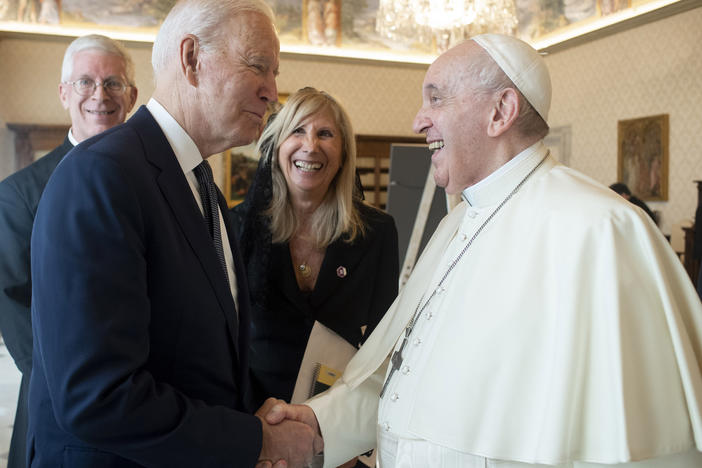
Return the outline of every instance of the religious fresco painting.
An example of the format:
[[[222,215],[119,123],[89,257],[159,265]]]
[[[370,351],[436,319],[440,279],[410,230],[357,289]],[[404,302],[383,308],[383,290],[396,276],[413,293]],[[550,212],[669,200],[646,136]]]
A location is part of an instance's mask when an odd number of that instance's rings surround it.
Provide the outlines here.
[[[149,28],[157,28],[173,5],[176,0],[103,0],[99,1],[89,0],[0,0],[0,20],[27,22],[42,24],[59,24],[74,26],[100,25],[110,27]]]
[[[515,0],[518,22],[518,31],[517,36],[528,42],[561,29],[584,21],[591,20],[617,12],[632,6],[632,0]],[[637,4],[644,3],[638,0]]]
[[[388,5],[396,11],[420,0],[266,0],[275,13],[283,51],[288,46],[311,46],[314,50],[306,53],[337,55],[340,50],[359,51],[359,57],[364,58],[363,51],[389,51],[400,54],[437,55],[437,44],[421,43],[415,39],[389,39],[376,31],[379,11]],[[56,30],[48,27],[71,28],[73,35],[81,34],[80,29],[100,30],[119,39],[126,39],[116,33],[153,36],[176,0],[0,0],[0,31],[56,34]],[[517,22],[516,35],[531,43],[577,25],[586,24],[620,12],[653,3],[657,0],[504,0],[513,3]],[[672,4],[688,0],[671,0]]]
[[[626,184],[635,196],[647,201],[664,201],[668,199],[669,127],[669,117],[668,114],[618,121],[618,180]]]
[[[306,42],[318,46],[341,46],[342,37],[341,34],[341,0],[303,0],[303,37]]]

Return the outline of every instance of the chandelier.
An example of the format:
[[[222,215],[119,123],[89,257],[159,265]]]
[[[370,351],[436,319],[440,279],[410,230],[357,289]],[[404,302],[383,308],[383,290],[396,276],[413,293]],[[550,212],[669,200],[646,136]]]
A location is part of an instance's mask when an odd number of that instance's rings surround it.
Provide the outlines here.
[[[515,35],[518,23],[513,0],[380,0],[376,20],[376,32],[393,41],[406,44],[419,43],[441,52],[455,44],[474,35],[490,32]]]

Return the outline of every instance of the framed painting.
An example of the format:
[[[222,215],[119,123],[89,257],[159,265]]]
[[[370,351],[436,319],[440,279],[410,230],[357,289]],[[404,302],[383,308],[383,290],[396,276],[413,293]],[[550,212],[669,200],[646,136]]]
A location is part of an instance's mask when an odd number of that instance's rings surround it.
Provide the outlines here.
[[[618,121],[618,180],[627,185],[633,194],[643,200],[654,201],[664,201],[668,199],[669,132],[669,114],[663,114],[654,116]]]
[[[258,166],[259,156],[256,150],[256,141],[247,146],[232,148],[224,152],[224,175],[223,192],[227,201],[229,208],[235,206],[244,200],[251,184]],[[288,98],[289,93],[278,93],[278,103],[269,105],[269,109],[264,118],[264,123],[271,114],[278,111]]]
[[[256,152],[256,143],[252,143],[249,146],[233,148],[225,152],[224,159],[224,169],[225,173],[224,194],[230,209],[244,200],[256,172],[258,164],[258,155]]]

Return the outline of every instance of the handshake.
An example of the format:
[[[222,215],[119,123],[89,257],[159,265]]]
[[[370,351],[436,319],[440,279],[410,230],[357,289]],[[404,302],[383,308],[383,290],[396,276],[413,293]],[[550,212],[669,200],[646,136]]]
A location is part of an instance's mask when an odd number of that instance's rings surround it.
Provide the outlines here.
[[[315,456],[322,453],[324,445],[316,416],[309,406],[288,404],[284,401],[269,397],[255,414],[262,422],[262,448],[256,468],[284,468],[311,467]]]

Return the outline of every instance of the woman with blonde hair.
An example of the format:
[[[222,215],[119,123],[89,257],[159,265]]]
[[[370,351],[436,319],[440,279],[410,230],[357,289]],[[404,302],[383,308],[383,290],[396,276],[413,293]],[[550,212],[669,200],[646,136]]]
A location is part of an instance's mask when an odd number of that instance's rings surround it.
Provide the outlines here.
[[[355,139],[348,115],[336,100],[324,92],[311,88],[304,88],[293,94],[279,113],[270,120],[259,141],[260,161],[256,176],[244,202],[232,210],[240,230],[241,249],[247,269],[252,306],[251,368],[254,404],[259,405],[269,396],[290,400],[311,330],[317,321],[357,348],[376,326],[396,296],[399,265],[396,228],[393,219],[387,214],[364,203],[361,187],[357,180]]]

